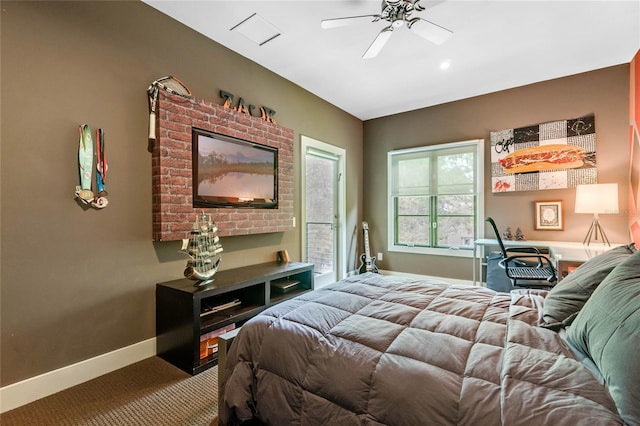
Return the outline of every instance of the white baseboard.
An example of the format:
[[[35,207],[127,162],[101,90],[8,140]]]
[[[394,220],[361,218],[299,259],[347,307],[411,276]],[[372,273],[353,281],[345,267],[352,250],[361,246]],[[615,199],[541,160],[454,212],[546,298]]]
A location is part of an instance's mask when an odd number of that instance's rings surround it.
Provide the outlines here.
[[[100,376],[156,355],[156,337],[150,339],[64,367],[0,388],[0,414],[5,412]]]

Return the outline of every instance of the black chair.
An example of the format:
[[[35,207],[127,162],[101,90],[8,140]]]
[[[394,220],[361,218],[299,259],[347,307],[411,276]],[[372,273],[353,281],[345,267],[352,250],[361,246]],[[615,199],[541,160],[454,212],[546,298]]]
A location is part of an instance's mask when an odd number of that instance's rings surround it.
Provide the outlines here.
[[[514,288],[528,288],[543,289],[547,290],[553,287],[557,281],[556,271],[548,257],[542,255],[536,247],[522,247],[506,248],[501,238],[494,220],[488,216],[485,221],[489,222],[495,234],[500,250],[499,255],[489,259],[487,265],[488,269],[487,274],[487,287],[492,288],[497,291],[509,291]],[[497,283],[490,283],[490,259],[503,271],[511,285],[511,288],[505,288],[504,282],[501,284],[499,278]]]

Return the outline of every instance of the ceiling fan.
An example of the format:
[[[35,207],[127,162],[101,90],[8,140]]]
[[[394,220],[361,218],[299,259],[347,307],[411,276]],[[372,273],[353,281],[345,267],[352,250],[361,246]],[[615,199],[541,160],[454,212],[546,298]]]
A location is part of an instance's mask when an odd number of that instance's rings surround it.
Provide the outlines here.
[[[365,59],[374,58],[382,49],[391,36],[395,29],[405,26],[418,35],[431,42],[438,45],[442,44],[451,36],[453,32],[441,26],[419,17],[410,17],[414,11],[419,12],[425,10],[425,7],[420,4],[420,0],[382,0],[381,10],[380,14],[365,15],[348,17],[327,19],[321,21],[321,28],[328,29],[350,25],[368,18],[371,22],[386,21],[390,23],[390,25],[382,29],[362,57]],[[444,0],[429,2],[433,5],[444,2]]]

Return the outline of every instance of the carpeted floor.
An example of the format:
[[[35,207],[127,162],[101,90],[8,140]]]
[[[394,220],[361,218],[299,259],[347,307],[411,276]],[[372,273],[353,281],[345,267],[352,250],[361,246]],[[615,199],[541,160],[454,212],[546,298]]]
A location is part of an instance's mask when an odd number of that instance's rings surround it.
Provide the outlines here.
[[[7,412],[0,415],[1,426],[25,425],[70,426],[111,426],[178,425],[182,426],[217,425],[218,402],[217,379],[218,381],[217,366],[195,376],[190,375],[157,357],[152,357],[58,393]]]

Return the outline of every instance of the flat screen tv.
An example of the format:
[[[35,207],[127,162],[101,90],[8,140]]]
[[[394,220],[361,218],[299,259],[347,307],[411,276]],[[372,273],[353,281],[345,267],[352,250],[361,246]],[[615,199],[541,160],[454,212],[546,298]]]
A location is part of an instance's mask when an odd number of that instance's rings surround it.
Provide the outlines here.
[[[226,208],[256,208],[273,209],[278,207],[278,149],[249,141],[192,127],[193,183],[193,207]]]

